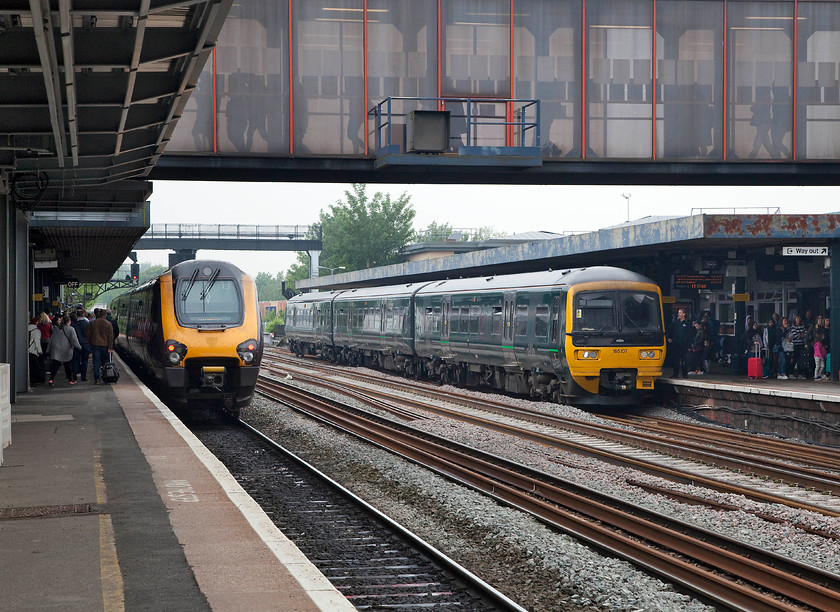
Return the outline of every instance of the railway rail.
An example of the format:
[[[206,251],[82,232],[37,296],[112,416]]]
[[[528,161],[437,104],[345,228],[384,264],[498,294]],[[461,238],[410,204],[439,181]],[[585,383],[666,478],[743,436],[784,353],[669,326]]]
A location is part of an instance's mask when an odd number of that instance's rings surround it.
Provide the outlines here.
[[[512,406],[508,403],[449,391],[443,392],[421,383],[377,377],[373,379],[345,369],[309,361],[302,363],[274,352],[263,366],[268,371],[280,374],[286,372],[301,380],[351,393],[363,402],[385,402],[384,409],[390,412],[403,411],[407,418],[423,418],[420,409],[507,433],[571,452],[630,467],[676,482],[696,484],[722,492],[742,495],[760,502],[777,503],[830,516],[840,516],[840,499],[832,493],[840,490],[840,475],[831,472],[832,462],[820,463],[815,467],[794,463],[804,460],[802,444],[776,440],[772,457],[713,447],[713,436],[720,430],[707,431],[705,439],[699,444],[697,428],[690,428],[682,440],[666,436],[659,432],[642,432],[551,415],[537,410]],[[519,420],[519,424],[486,417],[488,412]],[[429,402],[435,400],[459,404],[458,410]],[[537,424],[536,428],[522,427],[522,419]],[[321,379],[308,371],[313,369],[325,373]],[[402,396],[372,387],[397,390]],[[355,385],[347,379],[363,381],[364,385]]]
[[[526,612],[523,608],[422,540],[256,429],[243,422],[209,426],[192,425],[193,431],[223,463],[280,528],[325,575],[357,609],[416,608],[481,610],[488,612]]]
[[[259,392],[419,463],[445,476],[531,513],[547,523],[610,554],[624,558],[692,592],[702,599],[728,609],[773,610],[801,609],[795,602],[817,609],[840,609],[840,576],[661,515],[576,484],[426,433],[419,433],[408,425],[328,400],[284,382],[261,377],[257,387]]]

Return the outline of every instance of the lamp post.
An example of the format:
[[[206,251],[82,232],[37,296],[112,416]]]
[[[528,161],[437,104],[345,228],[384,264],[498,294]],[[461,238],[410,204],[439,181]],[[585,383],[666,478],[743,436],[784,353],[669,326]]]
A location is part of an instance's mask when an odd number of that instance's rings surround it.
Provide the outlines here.
[[[318,266],[319,271],[320,270],[328,270],[330,271],[330,275],[334,275],[337,270],[344,270],[346,266],[330,267]]]

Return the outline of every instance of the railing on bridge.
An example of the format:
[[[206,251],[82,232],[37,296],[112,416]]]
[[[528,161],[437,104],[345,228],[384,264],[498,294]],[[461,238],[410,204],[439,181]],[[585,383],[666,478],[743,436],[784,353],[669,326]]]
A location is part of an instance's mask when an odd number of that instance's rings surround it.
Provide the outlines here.
[[[146,239],[177,239],[181,238],[196,239],[207,239],[278,240],[308,240],[309,225],[267,225],[201,224],[151,224],[149,230],[142,236]],[[316,240],[321,240],[321,231],[318,227]]]
[[[540,118],[540,103],[538,99],[475,98],[388,97],[370,110],[368,115],[374,119],[374,133],[376,150],[405,153],[405,128],[411,111],[448,111],[450,119],[449,149],[453,152],[458,152],[461,146],[472,147],[540,148],[539,126]]]

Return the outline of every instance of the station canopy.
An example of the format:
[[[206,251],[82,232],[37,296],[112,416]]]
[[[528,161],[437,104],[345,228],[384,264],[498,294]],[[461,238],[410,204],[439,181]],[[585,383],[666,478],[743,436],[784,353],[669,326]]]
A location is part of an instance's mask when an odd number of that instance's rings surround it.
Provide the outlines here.
[[[30,215],[30,241],[36,251],[56,251],[59,279],[98,282],[107,281],[149,227],[148,200],[152,184],[146,180],[167,143],[217,39],[233,0],[12,0],[0,8],[0,166],[12,204]]]

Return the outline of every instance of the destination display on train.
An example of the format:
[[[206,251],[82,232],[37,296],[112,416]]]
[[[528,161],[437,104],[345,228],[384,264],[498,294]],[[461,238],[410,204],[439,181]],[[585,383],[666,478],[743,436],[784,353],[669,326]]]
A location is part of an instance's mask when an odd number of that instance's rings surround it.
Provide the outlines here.
[[[675,288],[699,289],[706,289],[717,290],[723,288],[724,274],[675,274],[674,279],[674,284]]]

